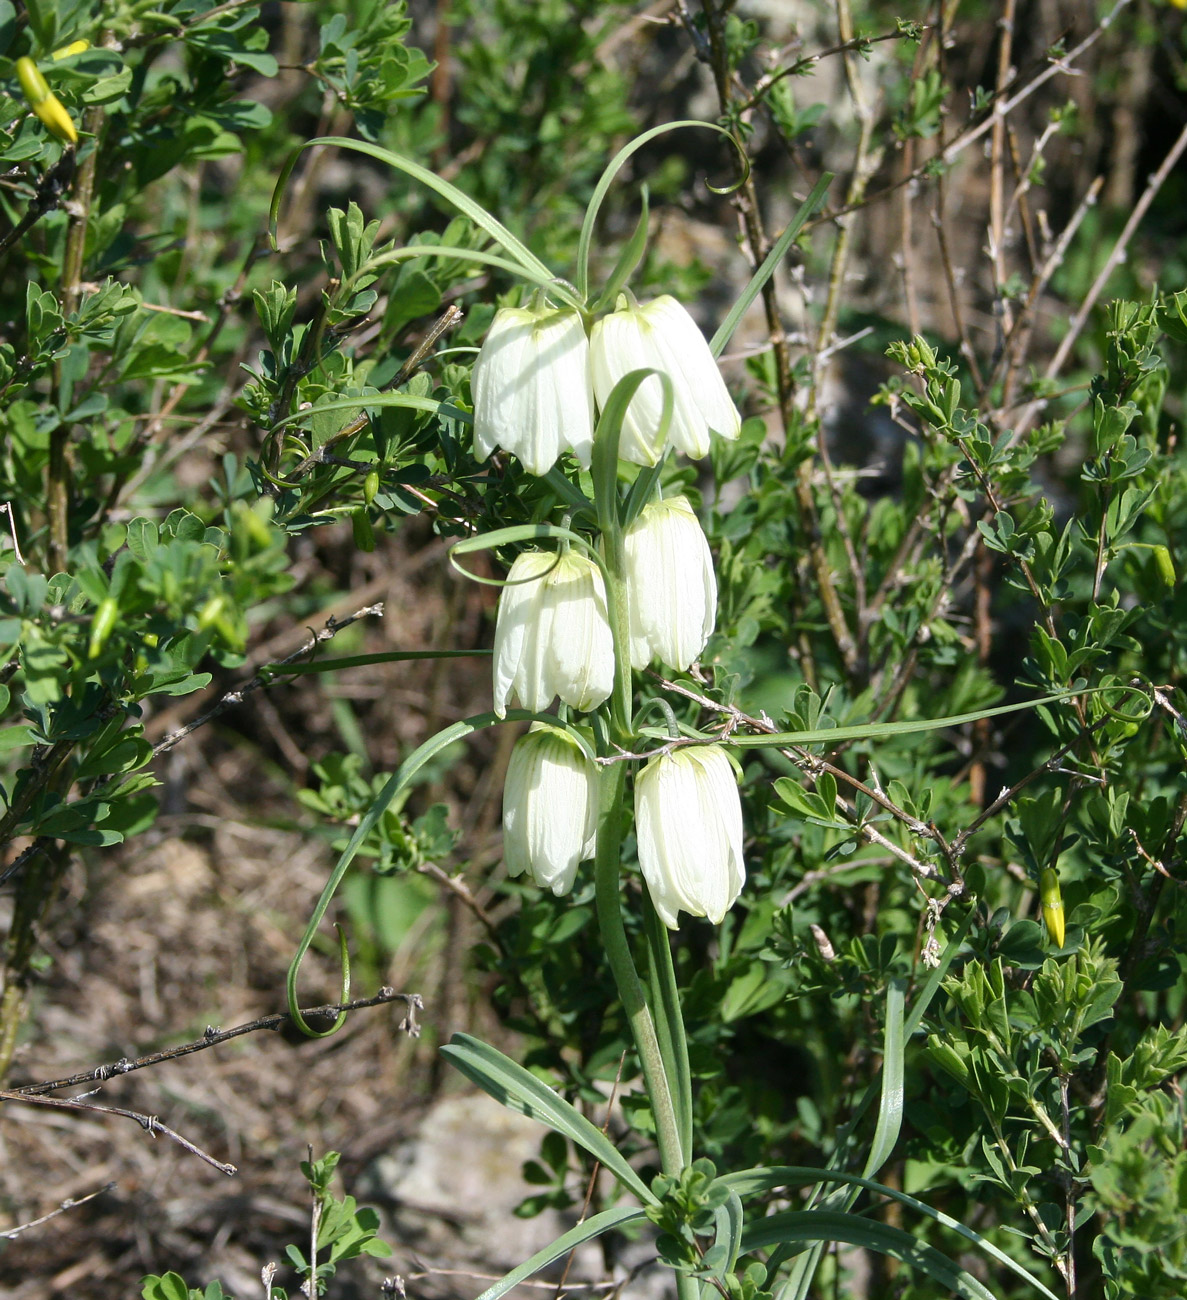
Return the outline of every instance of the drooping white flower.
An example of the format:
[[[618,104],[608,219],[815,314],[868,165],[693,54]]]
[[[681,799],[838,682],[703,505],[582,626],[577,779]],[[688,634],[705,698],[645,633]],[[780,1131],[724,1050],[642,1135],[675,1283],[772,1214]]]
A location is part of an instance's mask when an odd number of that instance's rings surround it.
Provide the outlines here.
[[[564,450],[572,450],[582,465],[588,467],[592,448],[593,408],[588,365],[588,341],[581,318],[575,311],[544,308],[502,308],[497,312],[474,365],[471,384],[474,403],[474,447],[477,458],[485,459],[497,445],[515,454],[532,474],[544,475]]]
[[[594,856],[597,820],[597,770],[575,739],[564,730],[538,723],[514,745],[508,767],[503,798],[504,855],[509,875],[517,876],[526,870],[537,884],[560,896],[572,889],[579,862]]]
[[[621,297],[618,309],[596,322],[590,338],[590,361],[595,397],[603,407],[617,381],[631,371],[647,367],[668,374],[673,387],[673,406],[669,432],[670,443],[689,457],[700,458],[708,454],[711,430],[730,440],[739,436],[741,421],[706,341],[691,315],[675,298],[665,294],[644,305],[630,305]],[[619,457],[643,465],[655,465],[666,449],[658,436],[664,396],[659,378],[652,375],[639,386],[623,421]]]
[[[668,928],[677,928],[677,913],[681,910],[695,916],[706,916],[717,925],[736,900],[745,880],[742,847],[743,830],[740,800],[733,770],[723,749],[713,745],[680,748],[651,760],[635,778],[635,811],[639,861],[656,911]]]
[[[544,710],[556,696],[577,710],[588,711],[603,703],[613,688],[615,660],[603,579],[597,565],[586,556],[571,550],[563,553],[527,551],[515,559],[499,601],[494,642],[493,680],[495,712],[502,718],[513,693],[525,709]]]
[[[717,589],[712,559],[706,537],[688,501],[682,496],[647,504],[625,534],[625,572],[632,668],[640,671],[655,657],[670,667],[685,672],[702,651],[715,625]]]

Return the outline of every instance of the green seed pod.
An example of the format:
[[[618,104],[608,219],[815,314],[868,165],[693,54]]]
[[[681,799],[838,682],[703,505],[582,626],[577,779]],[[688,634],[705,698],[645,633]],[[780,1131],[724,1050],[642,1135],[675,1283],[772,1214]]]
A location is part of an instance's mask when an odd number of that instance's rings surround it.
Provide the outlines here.
[[[374,551],[375,547],[374,535],[369,517],[365,509],[357,509],[352,514],[352,524],[354,543],[358,549],[369,553]]]
[[[380,484],[380,477],[377,471],[372,470],[365,477],[363,488],[363,498],[365,505],[370,506],[373,502],[378,492]]]
[[[1063,947],[1065,936],[1065,919],[1064,908],[1058,875],[1056,869],[1048,867],[1040,875],[1040,897],[1042,916],[1049,935],[1057,947]]]
[[[95,659],[102,653],[117,622],[119,609],[117,600],[112,597],[107,597],[100,602],[93,617],[88,648],[88,658]]]
[[[1160,577],[1166,587],[1173,590],[1176,580],[1175,568],[1169,551],[1165,546],[1157,545],[1152,548],[1156,566]]]

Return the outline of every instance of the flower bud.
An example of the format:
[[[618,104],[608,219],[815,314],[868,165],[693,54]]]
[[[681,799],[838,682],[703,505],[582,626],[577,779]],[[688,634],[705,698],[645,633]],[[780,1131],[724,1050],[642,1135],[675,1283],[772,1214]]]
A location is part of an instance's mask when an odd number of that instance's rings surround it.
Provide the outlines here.
[[[72,118],[57,96],[50,91],[44,77],[32,59],[26,56],[16,60],[17,74],[24,94],[33,111],[54,136],[70,144],[76,144],[78,137]]]
[[[1056,946],[1062,948],[1065,940],[1065,914],[1058,873],[1054,868],[1048,867],[1043,870],[1040,876],[1040,899],[1042,916],[1049,936]]]
[[[16,59],[16,70],[23,93],[30,106],[34,109],[46,99],[51,92],[44,77],[33,60],[26,56]]]
[[[739,435],[741,420],[706,341],[691,315],[674,297],[664,295],[645,305],[623,305],[594,324],[590,342],[590,361],[595,395],[599,405],[604,405],[618,380],[635,369],[650,368],[669,375],[673,390],[672,415],[668,433],[671,444],[690,457],[700,458],[708,454],[711,430],[731,440]],[[656,465],[666,447],[658,438],[664,395],[659,377],[651,376],[639,386],[623,422],[619,451],[621,458],[642,465]]]
[[[631,662],[636,671],[645,667],[655,657],[677,671],[686,671],[703,649],[715,625],[717,590],[712,558],[705,536],[688,501],[682,496],[647,504],[624,535]]]
[[[78,39],[53,51],[51,57],[55,62],[85,51],[90,48],[90,41],[83,39]]]
[[[706,916],[717,925],[736,900],[745,880],[742,847],[743,828],[740,800],[732,766],[723,748],[713,745],[680,748],[652,759],[635,778],[635,812],[639,862],[658,915],[669,928],[677,928],[677,913],[682,910],[694,916]]]
[[[497,445],[517,455],[531,474],[545,475],[563,450],[571,449],[582,465],[588,468],[592,448],[593,408],[588,369],[588,341],[581,318],[575,311],[546,308],[501,308],[496,314],[474,366],[471,383],[474,402],[474,450],[477,458],[485,459]]]
[[[493,671],[494,711],[502,718],[513,692],[525,709],[543,711],[556,696],[572,707],[585,712],[597,707],[610,695],[614,682],[615,659],[603,580],[597,565],[586,556],[572,551],[561,553],[530,551],[516,557],[499,601],[495,633]]]
[[[515,744],[508,767],[503,798],[504,855],[509,875],[517,876],[526,871],[537,884],[559,896],[571,890],[579,862],[594,855],[597,823],[597,774],[595,766],[568,732],[539,722]]]

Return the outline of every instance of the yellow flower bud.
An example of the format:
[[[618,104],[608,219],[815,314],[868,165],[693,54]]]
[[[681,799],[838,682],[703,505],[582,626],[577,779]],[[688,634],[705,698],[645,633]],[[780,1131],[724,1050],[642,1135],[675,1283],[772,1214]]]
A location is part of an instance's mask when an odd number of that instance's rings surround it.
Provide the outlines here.
[[[48,84],[32,59],[28,57],[20,57],[16,62],[17,75],[26,98],[32,108],[36,109],[50,94]]]
[[[78,136],[71,116],[59,99],[52,92],[39,104],[34,106],[34,112],[52,134],[59,139],[73,145],[77,142]]]
[[[71,144],[77,143],[77,132],[69,113],[59,99],[50,91],[43,75],[31,58],[24,56],[16,61],[17,74],[24,94],[32,110],[55,137]]]
[[[55,61],[83,52],[90,48],[90,42],[84,39],[80,39],[72,42],[65,46],[53,51],[51,58]]]
[[[1065,936],[1065,921],[1064,908],[1058,874],[1054,868],[1048,867],[1042,871],[1040,878],[1040,897],[1042,916],[1050,937],[1057,947],[1063,947]]]

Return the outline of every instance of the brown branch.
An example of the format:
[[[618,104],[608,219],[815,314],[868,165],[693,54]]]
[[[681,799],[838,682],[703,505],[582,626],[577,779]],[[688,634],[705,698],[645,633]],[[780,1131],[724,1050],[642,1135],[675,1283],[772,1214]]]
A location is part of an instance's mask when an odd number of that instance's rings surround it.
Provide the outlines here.
[[[226,1030],[208,1028],[200,1039],[130,1060],[126,1058],[63,1078],[21,1086],[1,1095],[9,1099],[26,1099],[40,1096],[60,1088],[78,1086],[105,1080],[211,1048],[234,1038],[263,1030],[279,1031],[293,1023],[289,1013],[283,1012],[271,1014]],[[421,1030],[416,1018],[423,1005],[420,995],[398,993],[385,986],[374,997],[358,999],[349,1002],[301,1009],[302,1018],[336,1019],[340,1014],[402,1000],[406,1005],[406,1016],[399,1027],[411,1037],[418,1037]]]
[[[85,1204],[115,1187],[115,1183],[110,1182],[81,1197],[65,1199],[54,1209],[35,1219],[6,1230],[0,1230],[0,1239],[13,1239],[29,1229],[40,1226],[61,1214]]]
[[[235,705],[242,703],[245,697],[256,690],[270,686],[273,680],[266,670],[273,665],[263,665],[248,682],[226,693],[210,708],[179,729],[166,736],[153,747],[153,757],[171,749],[194,731]],[[316,648],[356,621],[370,615],[383,616],[384,604],[380,602],[361,609],[341,621],[331,617],[321,631],[311,634],[309,639],[297,650],[277,662],[277,666],[290,664],[311,655]]]
[[[946,167],[966,148],[992,129],[994,118],[991,105],[991,113],[975,126],[968,127],[937,155],[883,189],[865,197],[859,204],[824,211],[804,224],[802,231],[807,232],[820,225],[863,207],[871,205],[895,192],[903,186],[923,178],[938,162]],[[1051,77],[1060,72],[1072,73],[1073,62],[1097,41],[1131,0],[1119,0],[1113,10],[1103,18],[1090,35],[1062,59],[1052,63],[1006,102],[1001,111],[1006,115],[1023,102]]]
[[[1124,257],[1128,245],[1138,225],[1170,174],[1187,145],[1187,126],[1184,126],[1156,172],[1152,175],[1096,279],[1090,289],[1046,371],[1047,378],[1052,378],[1059,372],[1075,344],[1092,309],[1116,266]]]
[[[934,823],[924,823],[896,805],[877,787],[871,787],[843,769],[799,746],[779,747],[781,754],[812,777],[827,772],[890,813],[912,833],[933,840],[953,868],[954,879],[946,883],[935,868],[920,861],[912,854],[886,837],[872,825],[859,819],[855,805],[838,793],[837,802],[851,822],[854,831],[869,842],[877,844],[909,866],[917,879],[945,884],[950,898],[963,892],[963,883],[955,871],[955,856]],[[776,734],[779,729],[766,717],[755,718],[730,705],[721,704],[690,688],[651,673],[661,686],[729,719],[728,730],[742,724],[757,733]],[[683,743],[702,743],[675,741],[668,743],[673,748]]]
[[[44,215],[60,206],[74,176],[76,161],[74,148],[68,148],[59,160],[42,175],[26,213],[0,240],[0,255],[19,241],[28,230]]]
[[[188,1151],[228,1176],[232,1176],[238,1172],[236,1166],[220,1161],[182,1135],[165,1124],[156,1116],[123,1108],[103,1106],[77,1099],[64,1099],[0,1091],[0,1102],[14,1102],[61,1109],[109,1114],[134,1120],[151,1136],[161,1133]]]

